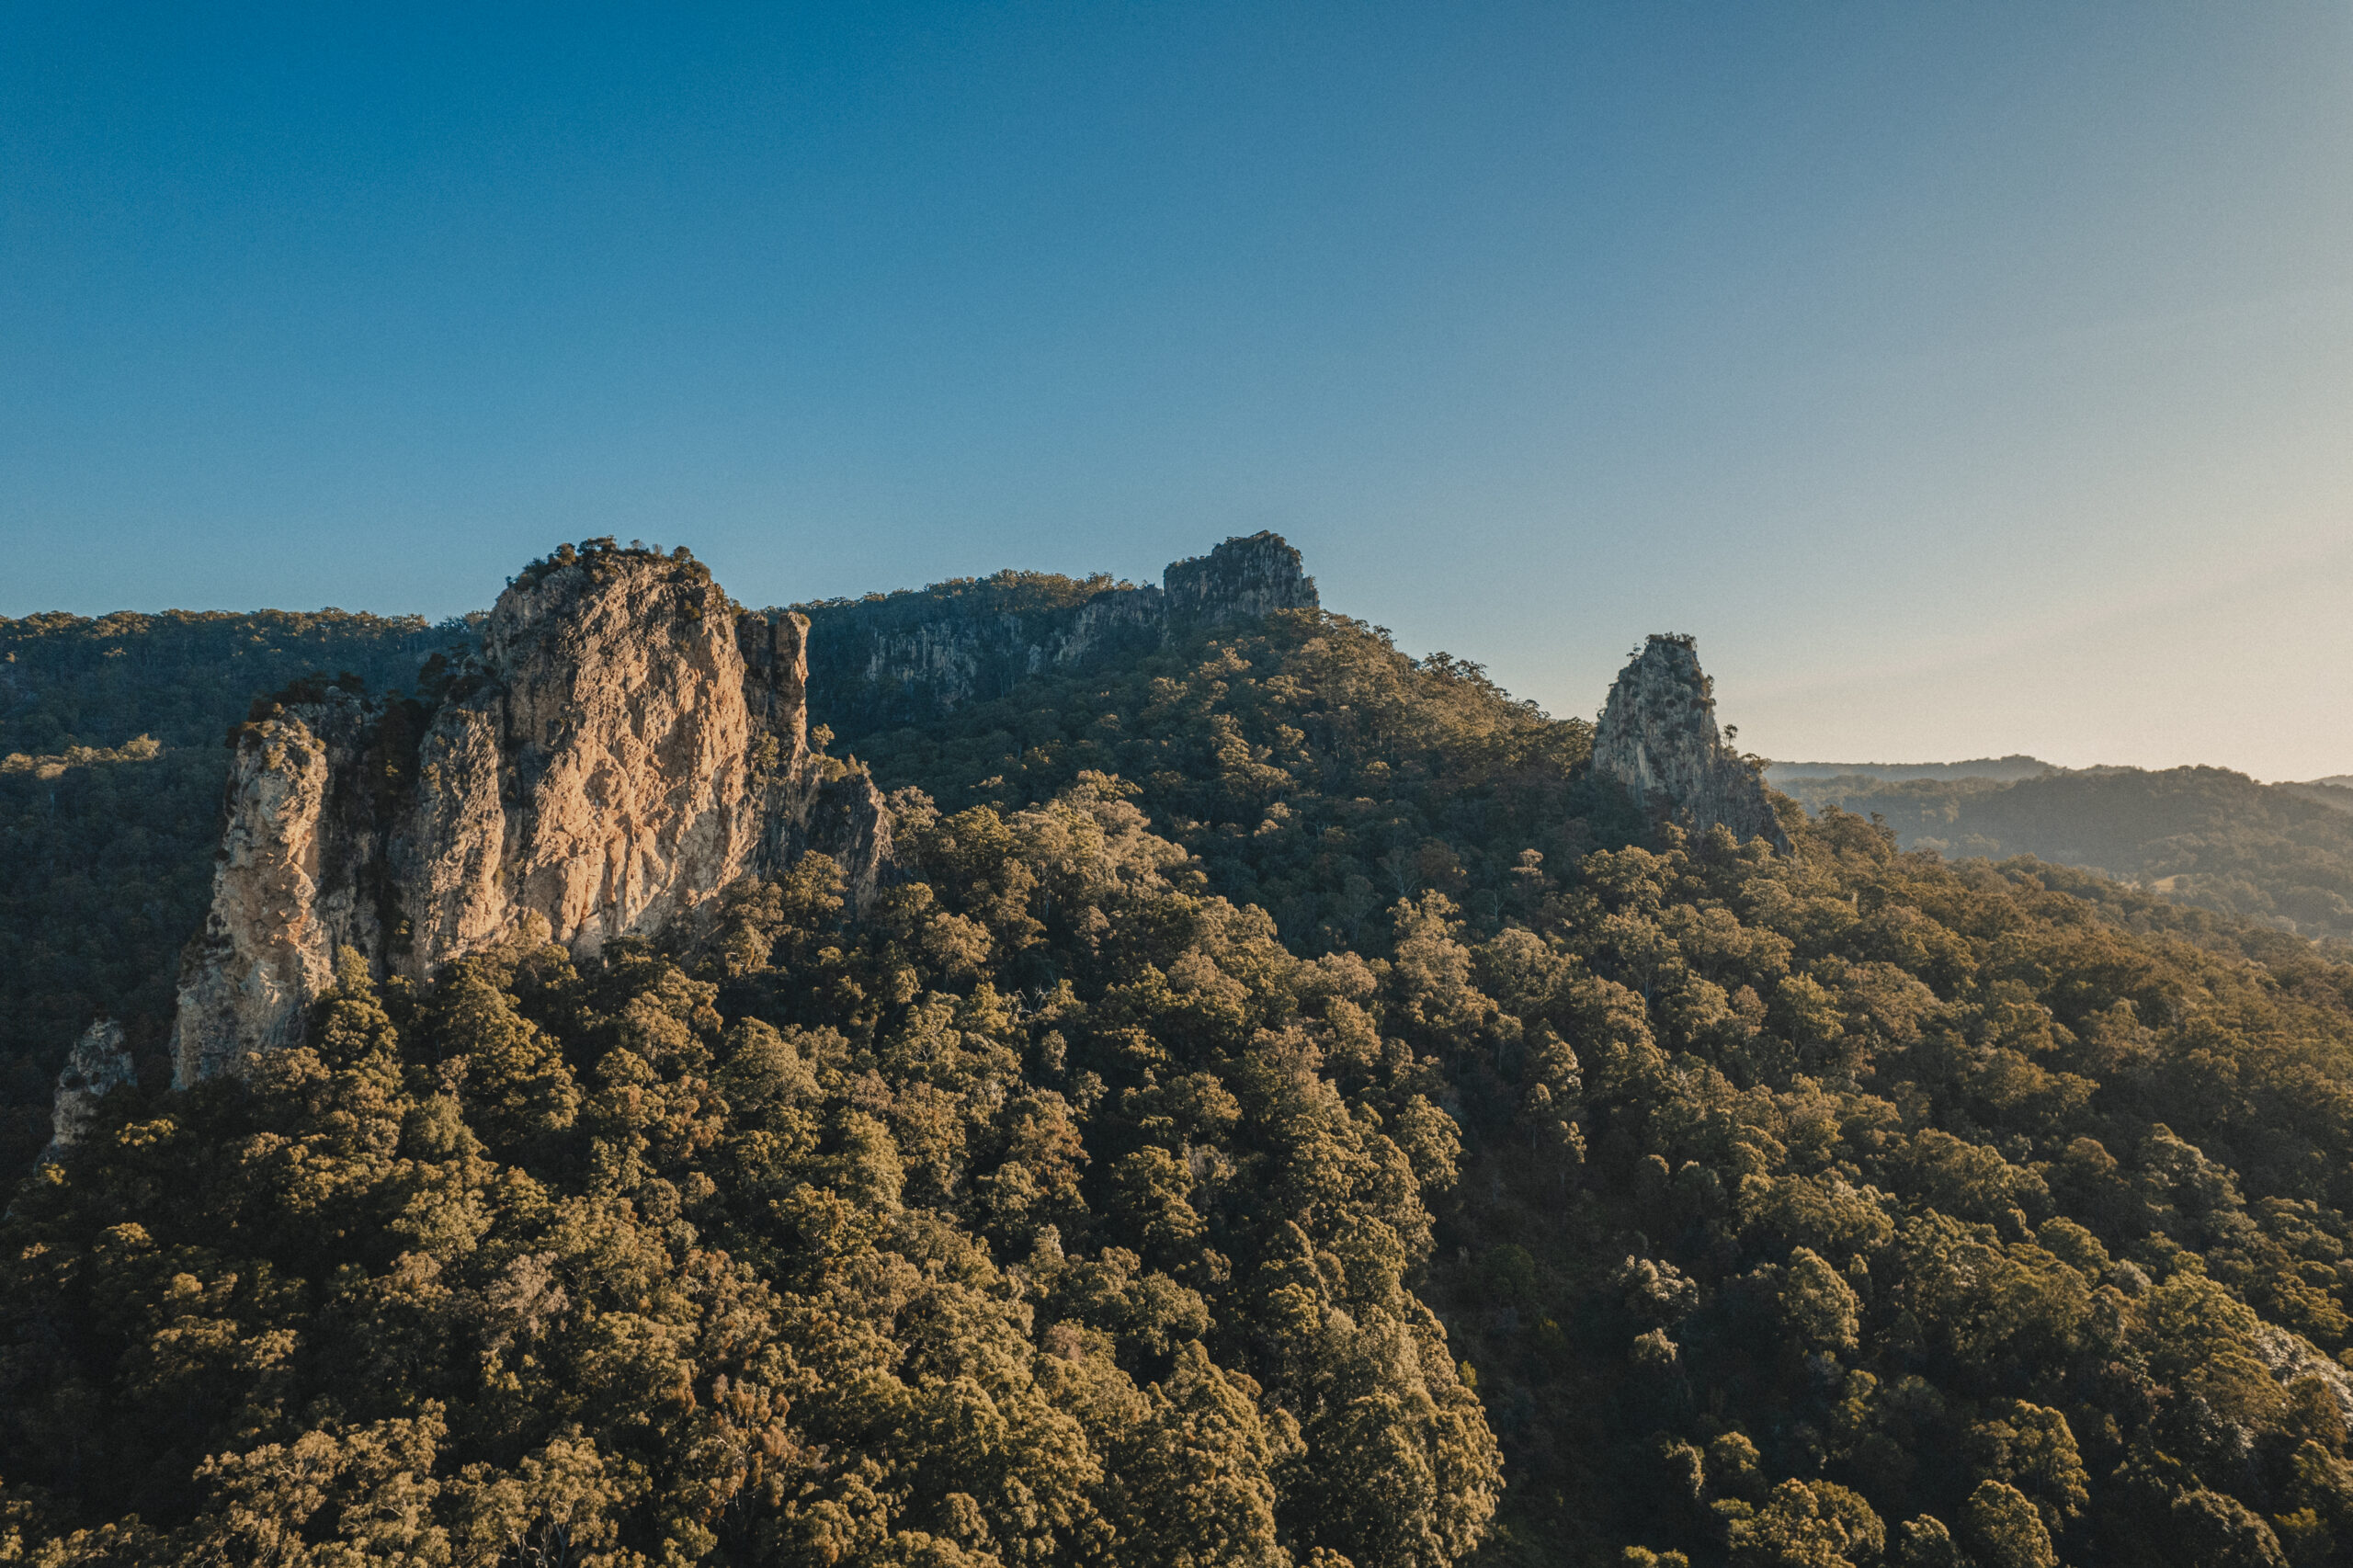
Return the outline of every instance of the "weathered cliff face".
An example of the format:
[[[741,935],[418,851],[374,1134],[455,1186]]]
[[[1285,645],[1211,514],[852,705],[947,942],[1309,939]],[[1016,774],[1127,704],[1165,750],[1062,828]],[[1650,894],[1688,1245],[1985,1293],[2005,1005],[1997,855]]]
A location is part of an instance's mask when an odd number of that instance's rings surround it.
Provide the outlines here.
[[[921,722],[966,705],[1003,697],[1022,681],[1048,672],[1080,670],[1153,651],[1186,629],[1261,618],[1279,609],[1318,608],[1317,591],[1298,551],[1272,532],[1228,540],[1205,556],[1169,564],[1161,586],[1137,586],[1016,574],[847,602],[806,606],[814,631],[811,701],[815,716],[846,737]]]
[[[419,748],[419,807],[392,844],[391,867],[410,930],[403,968],[416,972],[503,934],[526,910],[546,919],[557,942],[590,953],[613,934],[655,929],[751,869],[766,825],[766,793],[754,776],[754,721],[731,603],[709,578],[653,558],[574,564],[518,583],[501,597],[484,631],[482,684],[442,706]]]
[[[536,567],[506,590],[486,622],[480,655],[457,671],[438,709],[336,693],[276,709],[241,733],[211,913],[184,967],[173,1048],[178,1081],[193,1082],[299,1038],[309,1004],[331,983],[337,948],[356,948],[378,972],[421,977],[536,917],[557,941],[585,957],[620,934],[650,934],[708,914],[718,892],[743,876],[774,871],[813,847],[840,858],[854,898],[870,897],[891,853],[887,812],[865,773],[807,751],[805,620],[792,614],[741,615],[698,563],[637,551],[604,550]]]
[[[1170,564],[1164,573],[1164,591],[1172,619],[1217,622],[1260,618],[1279,609],[1318,608],[1319,600],[1313,579],[1305,575],[1302,553],[1272,531],[1227,540],[1204,556]]]
[[[1712,682],[1700,669],[1692,637],[1655,633],[1613,683],[1594,740],[1593,767],[1623,785],[1638,802],[1696,833],[1721,824],[1741,841],[1761,836],[1785,854],[1791,847],[1773,812],[1761,778],[1721,736],[1714,712]]]
[[[379,835],[356,790],[382,716],[381,706],[340,690],[250,724],[241,735],[228,789],[228,811],[205,927],[184,961],[173,1041],[177,1074],[184,1081],[211,1075],[240,1052],[288,1044],[308,1002],[332,983],[334,949],[341,944],[373,951],[382,947],[379,903],[369,895],[364,870],[377,857]]]
[[[42,1158],[52,1159],[81,1140],[100,1099],[113,1088],[135,1081],[136,1070],[125,1044],[125,1031],[119,1023],[102,1018],[93,1022],[75,1043],[60,1075],[53,1103],[52,1139]]]

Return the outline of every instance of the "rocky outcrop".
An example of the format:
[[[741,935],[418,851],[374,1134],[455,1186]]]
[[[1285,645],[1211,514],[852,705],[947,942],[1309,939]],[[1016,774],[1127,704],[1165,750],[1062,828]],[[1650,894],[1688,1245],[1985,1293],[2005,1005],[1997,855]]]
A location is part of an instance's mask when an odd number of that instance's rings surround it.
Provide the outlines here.
[[[289,1044],[308,1002],[331,983],[335,946],[381,949],[380,914],[358,872],[375,857],[373,825],[347,799],[383,718],[381,707],[343,690],[329,690],[315,700],[247,724],[240,736],[227,792],[227,814],[206,925],[183,963],[173,1047],[177,1076],[186,1081],[210,1075],[235,1054]]]
[[[800,715],[763,692],[747,699],[747,674],[731,603],[706,574],[653,557],[574,563],[515,584],[499,600],[484,631],[482,681],[442,705],[419,748],[419,812],[394,830],[389,860],[409,928],[401,967],[415,972],[498,937],[526,910],[546,918],[556,942],[592,953],[611,935],[656,929],[754,867],[767,822],[767,793],[756,772],[753,700],[767,713],[762,731],[786,771],[802,760]],[[773,643],[774,627],[764,625],[753,640]]]
[[[1041,674],[1086,670],[1156,650],[1188,631],[1260,619],[1278,610],[1318,608],[1318,595],[1299,551],[1272,532],[1226,540],[1205,556],[1171,563],[1158,587],[1012,572],[886,596],[804,606],[813,628],[811,700],[813,716],[845,737],[921,722],[971,703],[1002,698],[1021,682]]]
[[[1739,840],[1763,837],[1784,854],[1790,848],[1757,771],[1721,737],[1714,712],[1712,682],[1699,668],[1694,639],[1687,635],[1654,634],[1612,684],[1594,740],[1593,767],[1622,785],[1639,804],[1694,833],[1722,824]]]
[[[102,1018],[92,1023],[75,1043],[58,1079],[53,1105],[52,1139],[42,1158],[53,1159],[80,1141],[86,1131],[99,1100],[113,1088],[136,1081],[136,1070],[125,1044],[125,1031],[119,1023]]]
[[[479,654],[442,676],[438,705],[325,690],[264,706],[240,733],[211,910],[184,964],[172,1051],[181,1084],[229,1071],[247,1055],[298,1040],[310,1003],[331,984],[337,949],[355,948],[378,973],[420,977],[536,918],[556,941],[586,957],[616,936],[651,934],[709,914],[721,889],[822,847],[840,858],[854,898],[871,896],[891,855],[888,812],[864,771],[810,753],[806,739],[806,620],[790,612],[742,613],[692,559],[632,550],[565,548],[511,584],[487,619]]]
[[[1278,610],[1319,608],[1313,580],[1304,574],[1302,555],[1278,534],[1265,532],[1226,540],[1205,556],[1172,563],[1164,571],[1163,588],[1169,619],[1177,623],[1226,623],[1247,619],[1258,619]]]
[[[2336,1408],[2340,1419],[2353,1424],[2353,1377],[2345,1367],[2301,1335],[2274,1324],[2257,1323],[2251,1343],[2257,1358],[2279,1383],[2285,1386],[2305,1378],[2319,1379]]]

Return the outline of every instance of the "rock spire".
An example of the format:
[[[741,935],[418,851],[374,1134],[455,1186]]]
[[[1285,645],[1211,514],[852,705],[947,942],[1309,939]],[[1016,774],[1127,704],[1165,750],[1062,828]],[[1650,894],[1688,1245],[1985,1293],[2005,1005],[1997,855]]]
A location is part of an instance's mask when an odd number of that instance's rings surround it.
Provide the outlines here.
[[[536,917],[557,941],[585,956],[617,935],[655,933],[678,919],[706,916],[718,892],[744,875],[773,871],[813,846],[835,854],[858,900],[870,894],[891,853],[888,813],[863,771],[811,753],[806,743],[806,619],[787,612],[741,613],[698,562],[598,543],[538,562],[509,585],[486,620],[480,654],[439,674],[437,707],[324,687],[262,706],[238,734],[211,910],[184,961],[172,1046],[177,1083],[197,1082],[300,1038],[310,1003],[332,984],[337,949],[356,948],[377,973],[423,976]]]
[[[1760,836],[1785,854],[1791,846],[1773,811],[1761,778],[1721,736],[1715,716],[1711,679],[1701,671],[1692,636],[1654,633],[1614,681],[1594,737],[1593,766],[1625,787],[1637,802],[1695,833],[1721,824],[1741,841]]]

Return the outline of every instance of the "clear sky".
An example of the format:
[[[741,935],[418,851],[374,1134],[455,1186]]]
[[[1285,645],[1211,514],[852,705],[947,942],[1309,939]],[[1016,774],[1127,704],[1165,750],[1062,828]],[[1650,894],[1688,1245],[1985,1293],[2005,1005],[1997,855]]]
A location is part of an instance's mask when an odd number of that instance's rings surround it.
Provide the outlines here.
[[[21,0],[0,21],[0,611],[281,606],[456,612],[559,540],[605,533],[693,547],[745,601],[799,600],[1020,566],[1147,577],[1229,534],[1273,527],[1302,547],[1331,606],[1470,658],[1558,712],[1589,712],[1642,633],[1693,631],[1743,744],[1782,757],[1906,761],[2025,750],[2065,764],[2216,762],[2275,778],[2353,771],[2353,6],[2347,4],[1283,4],[145,6]]]

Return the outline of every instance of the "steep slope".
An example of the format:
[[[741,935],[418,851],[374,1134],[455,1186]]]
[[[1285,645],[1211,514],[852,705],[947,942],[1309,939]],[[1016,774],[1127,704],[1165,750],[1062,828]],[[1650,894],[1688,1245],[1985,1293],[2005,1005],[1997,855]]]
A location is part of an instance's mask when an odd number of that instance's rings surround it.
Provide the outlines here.
[[[1170,563],[1159,587],[1017,572],[864,598],[799,606],[813,627],[813,718],[847,741],[882,730],[932,722],[969,705],[1000,699],[1034,677],[1097,671],[1154,653],[1198,629],[1257,620],[1279,610],[1316,608],[1317,592],[1298,551],[1272,532],[1226,540],[1205,556]]]
[[[1300,607],[1171,632],[1132,659],[1054,670],[868,742],[892,798],[899,876],[859,902],[831,856],[801,854],[692,903],[694,941],[624,932],[560,946],[530,918],[420,974],[346,962],[286,1046],[181,1092],[123,1081],[106,1039],[89,1040],[70,1106],[83,1133],[0,1217],[0,1523],[35,1561],[82,1562],[1128,1564],[1436,1568],[1459,1562],[1787,1565],[2332,1563],[2353,1556],[2353,971],[2302,941],[2051,865],[1947,864],[1839,810],[1782,819],[1787,849],[1728,825],[1705,674],[1676,659],[1674,702],[1640,702],[1643,805],[1593,762],[1594,732],[1512,701],[1468,665],[1403,657],[1376,629]],[[792,683],[773,620],[745,689],[786,714]],[[313,693],[319,736],[343,705]]]
[[[344,673],[370,690],[413,690],[420,665],[436,653],[460,655],[475,640],[469,624],[349,614],[262,611],[250,614],[42,615],[0,621],[0,1163],[20,1169],[51,1136],[51,1086],[74,1040],[101,1013],[123,1026],[126,1048],[157,1074],[169,1074],[164,1052],[175,1012],[181,949],[203,923],[221,831],[221,801],[233,756],[222,736],[245,716],[253,697],[313,673]]]
[[[950,810],[981,803],[1008,809],[1059,794],[1090,774],[1117,775],[1162,833],[1195,855],[1213,892],[1268,910],[1292,949],[1308,954],[1377,946],[1388,904],[1427,885],[1445,891],[1485,927],[1523,908],[1540,869],[1641,835],[1644,821],[1621,790],[1586,767],[1593,727],[1583,719],[1556,720],[1497,689],[1478,666],[1442,654],[1408,658],[1380,630],[1325,610],[1290,608],[1254,622],[1188,627],[1140,658],[1090,672],[1043,674],[993,701],[971,703],[922,725],[867,734],[858,747],[886,788],[919,788]]]

